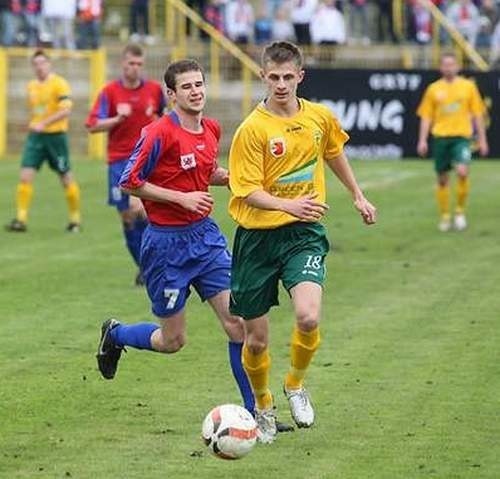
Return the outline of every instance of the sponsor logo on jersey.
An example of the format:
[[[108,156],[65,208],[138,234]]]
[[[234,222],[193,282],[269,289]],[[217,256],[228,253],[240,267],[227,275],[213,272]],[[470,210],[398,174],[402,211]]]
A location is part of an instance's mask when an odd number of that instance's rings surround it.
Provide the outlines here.
[[[270,139],[270,151],[272,155],[276,158],[279,158],[283,156],[286,152],[286,146],[284,138],[279,137],[281,138],[274,138]]]
[[[196,165],[196,161],[194,153],[189,153],[191,154],[181,155],[180,158],[180,165],[182,169],[187,170],[194,168]]]

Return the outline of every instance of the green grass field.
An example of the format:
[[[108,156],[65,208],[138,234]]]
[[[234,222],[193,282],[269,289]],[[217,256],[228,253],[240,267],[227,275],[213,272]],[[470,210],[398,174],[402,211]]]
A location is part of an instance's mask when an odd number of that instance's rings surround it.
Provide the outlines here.
[[[500,162],[486,161],[473,165],[470,228],[462,233],[437,233],[433,188],[433,170],[429,162],[354,162],[354,167],[366,193],[379,209],[379,223],[374,227],[363,226],[346,193],[330,175],[330,211],[327,220],[331,242],[322,327],[322,345],[310,369],[307,383],[315,403],[317,422],[313,428],[280,436],[273,446],[260,445],[242,461],[224,462],[209,455],[200,441],[201,419],[216,404],[239,401],[227,363],[226,341],[211,311],[193,296],[188,307],[188,345],[178,354],[169,357],[133,350],[124,355],[115,381],[104,381],[97,371],[94,357],[101,321],[114,314],[125,322],[152,320],[145,292],[132,286],[135,270],[125,251],[115,211],[105,205],[105,166],[99,163],[81,160],[74,164],[83,191],[84,231],[79,235],[65,234],[66,206],[57,179],[46,169],[38,176],[28,235],[0,233],[0,479],[28,478],[135,479],[231,478],[304,479],[407,479],[418,478],[465,479],[500,478],[500,290],[500,219],[499,206]],[[282,306],[272,311],[272,384],[281,418],[289,421],[289,413],[280,389],[287,365],[292,316],[285,294]],[[11,219],[18,166],[14,160],[0,161],[2,184],[0,207],[2,223]],[[227,190],[218,189],[215,216],[230,237],[234,228],[225,211]]]

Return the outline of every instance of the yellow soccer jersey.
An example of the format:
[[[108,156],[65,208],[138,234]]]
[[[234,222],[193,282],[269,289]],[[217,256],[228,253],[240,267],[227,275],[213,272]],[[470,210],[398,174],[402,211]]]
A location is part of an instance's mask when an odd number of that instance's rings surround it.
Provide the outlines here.
[[[426,90],[417,111],[418,117],[432,121],[432,126],[431,133],[437,137],[451,137],[458,136],[468,138],[472,136],[472,116],[481,116],[484,112],[484,105],[475,83],[469,80],[459,76],[451,82],[441,79],[430,84]]]
[[[61,109],[67,108],[71,108],[72,104],[70,97],[71,92],[68,82],[60,76],[52,73],[43,82],[36,79],[30,81],[28,85],[28,99],[31,115],[30,126],[33,126]],[[43,131],[45,133],[63,132],[68,130],[68,118],[66,117],[47,126]]]
[[[233,139],[229,155],[230,187],[232,194],[229,205],[229,213],[238,224],[246,228],[259,229],[275,228],[296,221],[296,218],[284,212],[258,209],[245,203],[244,198],[254,191],[263,190],[277,197],[293,199],[312,193],[318,193],[317,201],[324,202],[326,197],[325,184],[324,160],[337,157],[343,150],[343,145],[349,138],[347,134],[340,126],[338,121],[326,106],[300,99],[300,111],[291,118],[280,117],[268,111],[263,104],[258,105],[238,129]]]

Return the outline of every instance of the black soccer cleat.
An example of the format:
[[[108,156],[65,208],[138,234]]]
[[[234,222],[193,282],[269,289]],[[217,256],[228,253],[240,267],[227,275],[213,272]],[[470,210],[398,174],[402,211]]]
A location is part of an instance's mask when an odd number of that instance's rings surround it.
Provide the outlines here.
[[[26,232],[27,230],[27,224],[17,219],[13,219],[9,224],[5,225],[5,230],[11,232]]]
[[[124,348],[120,346],[116,345],[110,334],[111,330],[120,325],[120,322],[113,318],[107,320],[102,324],[101,335],[96,356],[99,370],[105,379],[113,379],[116,373],[119,359]]]
[[[79,223],[73,222],[71,222],[67,225],[66,230],[67,232],[72,233],[80,233],[81,231],[81,226]]]
[[[293,425],[279,421],[280,420],[276,419],[276,424],[277,432],[279,433],[294,432],[295,429]]]

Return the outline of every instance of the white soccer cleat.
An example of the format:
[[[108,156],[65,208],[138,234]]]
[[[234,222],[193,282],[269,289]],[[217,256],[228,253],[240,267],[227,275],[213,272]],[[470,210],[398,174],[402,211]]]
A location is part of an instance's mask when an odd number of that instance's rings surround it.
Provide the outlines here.
[[[460,231],[464,231],[467,227],[467,223],[466,218],[464,214],[456,214],[454,217],[454,223],[453,225],[455,230]]]
[[[292,417],[299,428],[308,428],[314,423],[315,415],[309,395],[305,388],[301,388],[297,390],[288,390],[284,389],[284,392],[288,400]]]
[[[443,216],[440,221],[438,225],[438,230],[441,232],[448,232],[450,231],[452,226],[451,221],[449,216]]]
[[[272,443],[275,439],[277,434],[276,417],[272,409],[267,409],[263,410],[255,409],[255,420],[257,424],[257,437],[258,441],[264,444],[268,444]]]

